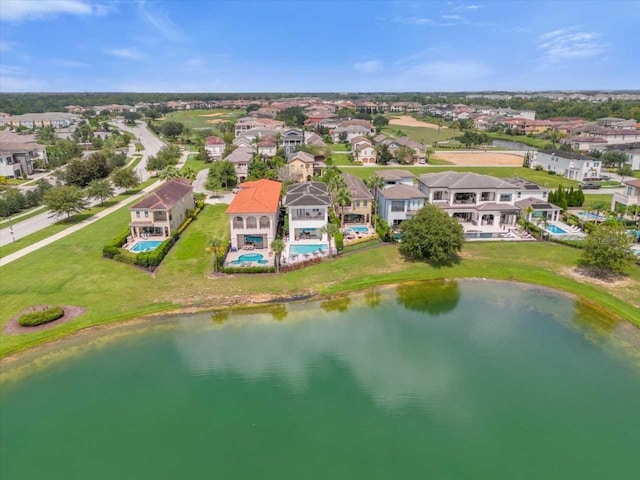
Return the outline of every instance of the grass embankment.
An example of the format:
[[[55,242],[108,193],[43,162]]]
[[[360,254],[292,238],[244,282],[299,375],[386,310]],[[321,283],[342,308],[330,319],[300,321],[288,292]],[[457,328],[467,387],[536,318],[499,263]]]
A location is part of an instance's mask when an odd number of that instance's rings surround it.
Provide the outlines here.
[[[511,141],[521,143],[530,146],[542,149],[547,144],[551,143],[550,140],[532,137],[530,137],[523,135],[508,135],[503,133],[493,132],[484,132],[490,137],[495,140],[500,140]]]
[[[591,283],[577,281],[567,274],[575,264],[581,251],[549,243],[469,243],[465,245],[462,262],[451,267],[435,268],[421,263],[405,262],[395,246],[382,246],[357,252],[301,270],[285,274],[261,275],[233,275],[209,278],[212,262],[211,255],[205,251],[209,238],[228,238],[228,221],[224,212],[226,205],[208,205],[186,231],[153,275],[124,264],[101,258],[101,247],[126,226],[129,219],[128,209],[123,208],[91,225],[0,269],[1,278],[12,280],[1,283],[0,323],[4,325],[10,318],[29,306],[38,304],[75,305],[87,308],[87,313],[50,330],[12,336],[0,332],[0,356],[92,326],[186,306],[208,307],[248,303],[253,295],[268,295],[282,297],[298,294],[333,294],[382,284],[441,278],[483,277],[527,282],[557,288],[580,295],[617,315],[640,325],[640,314],[637,307],[640,296],[640,269],[633,267],[628,285],[609,290]]]
[[[158,178],[152,177],[135,188],[135,189],[119,195],[109,200],[105,201],[103,205],[99,204],[70,217],[58,221],[38,231],[19,239],[15,242],[0,247],[0,258],[6,256],[58,233],[72,226],[88,220],[96,214],[104,210],[113,206],[119,202],[125,200],[138,193],[148,186],[156,182]],[[41,211],[35,213],[35,215],[44,213]]]
[[[165,121],[174,121],[182,123],[186,128],[199,129],[215,128],[219,120],[226,122],[232,122],[247,112],[244,110],[214,109],[212,110],[186,110],[170,112],[161,120],[157,120],[157,124],[161,124]]]
[[[563,185],[563,187],[578,186],[579,182],[556,175],[550,175],[542,170],[542,172],[523,167],[485,167],[463,166],[458,167],[454,166],[447,167],[441,166],[432,167],[426,166],[425,167],[415,166],[408,167],[402,166],[394,166],[393,168],[408,170],[417,175],[447,171],[466,172],[471,172],[493,176],[499,178],[508,178],[517,176],[531,181],[543,186],[555,189],[559,185]],[[361,178],[365,178],[385,167],[361,167],[345,169],[344,171],[352,174]]]

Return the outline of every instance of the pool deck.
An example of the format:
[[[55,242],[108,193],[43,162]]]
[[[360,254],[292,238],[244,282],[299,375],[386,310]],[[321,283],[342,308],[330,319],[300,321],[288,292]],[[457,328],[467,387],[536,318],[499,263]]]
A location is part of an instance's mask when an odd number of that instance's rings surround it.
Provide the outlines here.
[[[225,260],[224,267],[229,267],[233,268],[242,266],[251,267],[274,267],[274,256],[271,250],[264,248],[263,249],[245,250],[239,250],[235,252],[229,251]],[[268,260],[268,263],[258,263],[257,261],[243,262],[243,265],[235,264],[231,263],[238,260],[241,255],[247,255],[251,254],[261,254],[264,260]]]

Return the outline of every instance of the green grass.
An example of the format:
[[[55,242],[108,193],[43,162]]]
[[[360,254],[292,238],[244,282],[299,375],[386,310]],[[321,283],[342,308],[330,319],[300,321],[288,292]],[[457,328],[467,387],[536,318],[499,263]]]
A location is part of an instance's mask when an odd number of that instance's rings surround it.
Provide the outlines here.
[[[207,163],[203,161],[198,159],[198,154],[194,153],[189,155],[185,164],[183,168],[191,167],[194,171],[198,172],[203,169],[211,167],[211,163]]]
[[[460,133],[460,131],[447,128],[436,129],[424,127],[411,127],[395,125],[390,125],[382,129],[382,133],[392,136],[399,137],[398,132],[400,131],[410,138],[423,144],[427,145],[431,145],[437,142],[441,142],[449,140]]]
[[[35,304],[76,305],[87,308],[87,312],[78,318],[49,330],[20,335],[0,334],[0,356],[95,325],[118,321],[154,312],[168,311],[179,306],[210,307],[248,303],[252,295],[334,294],[383,284],[440,278],[480,277],[522,281],[556,288],[579,295],[617,316],[626,318],[639,325],[640,269],[634,267],[629,272],[632,281],[623,288],[612,288],[610,292],[595,284],[578,282],[565,273],[575,264],[581,252],[576,249],[550,243],[514,243],[490,242],[465,244],[461,262],[450,267],[435,268],[422,263],[404,261],[395,246],[386,245],[357,252],[298,271],[277,275],[233,275],[210,278],[211,255],[205,251],[209,238],[228,238],[228,220],[224,213],[226,205],[208,205],[189,227],[153,275],[133,267],[101,258],[101,247],[128,224],[129,216],[127,208],[123,208],[75,233],[1,268],[0,276],[11,279],[0,284],[0,326],[27,307]]]
[[[336,143],[334,144],[329,144],[328,147],[334,152],[345,152],[345,154],[348,150],[348,145],[341,143]]]
[[[338,153],[333,153],[331,158],[333,162],[334,165],[339,166],[351,165],[353,164],[349,161],[346,153],[342,154]]]
[[[19,178],[7,178],[6,180],[6,184],[10,186],[16,186],[21,185],[31,180],[27,179]]]
[[[432,173],[437,173],[445,171],[454,171],[471,172],[493,176],[499,178],[506,178],[518,176],[547,187],[555,189],[560,184],[566,187],[573,186],[575,187],[580,183],[557,175],[550,175],[545,172],[541,172],[523,167],[473,167],[475,166],[449,167],[444,166],[430,167],[426,166],[422,167],[407,167],[399,166],[394,168],[409,170],[416,175]],[[356,167],[343,170],[364,179],[372,174],[376,170],[380,170],[382,167]]]
[[[38,231],[19,239],[15,242],[0,247],[0,258],[4,257],[62,231],[72,226],[87,220],[101,211],[114,205],[119,202],[127,199],[158,180],[155,178],[150,178],[131,191],[119,195],[109,200],[104,202],[104,205],[97,205],[78,214],[74,215],[69,218],[65,218]]]
[[[485,132],[493,139],[498,140],[502,140],[518,142],[526,145],[538,148],[542,148],[547,144],[551,143],[548,139],[534,138],[529,137],[522,135],[513,136],[495,132]]]
[[[209,120],[221,119],[227,121],[232,122],[247,112],[243,110],[215,109],[213,110],[185,110],[172,112],[166,115],[162,121],[158,121],[160,124],[164,121],[170,120],[179,122],[183,124],[188,128],[196,129],[215,128],[217,124],[213,123],[210,123]],[[222,113],[218,116],[204,116],[216,113]]]
[[[620,181],[610,180],[606,180],[608,181],[592,182],[598,184],[603,188],[616,188],[621,187],[621,185]]]
[[[28,210],[24,210],[13,215],[0,222],[0,227],[4,228],[13,222],[13,223],[25,220],[32,217],[43,213],[44,206],[37,206]],[[15,217],[20,216],[19,219]]]
[[[592,209],[595,204],[600,203],[605,203],[607,211],[610,208],[613,196],[613,194],[585,194],[585,201],[582,208]]]

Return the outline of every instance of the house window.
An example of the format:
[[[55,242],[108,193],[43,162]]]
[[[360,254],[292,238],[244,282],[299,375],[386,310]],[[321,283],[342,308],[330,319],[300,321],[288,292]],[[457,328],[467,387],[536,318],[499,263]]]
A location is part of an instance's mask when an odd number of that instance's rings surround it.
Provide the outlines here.
[[[145,218],[149,218],[149,213],[148,211],[144,211],[144,216]]]
[[[368,205],[368,201],[367,200],[363,200],[362,202],[362,206],[365,207],[369,206]]]
[[[246,228],[250,229],[253,228],[257,228],[257,222],[255,217],[251,216],[246,218]]]
[[[503,202],[510,202],[512,199],[512,194],[501,194],[500,197],[500,201]]]
[[[433,199],[434,201],[443,200],[443,192],[441,191],[437,191],[433,193]]]
[[[391,211],[394,212],[404,212],[405,210],[405,202],[403,201],[392,201],[391,204]]]
[[[136,211],[135,214],[136,212],[136,218],[138,218],[139,220],[140,216],[140,211]]]

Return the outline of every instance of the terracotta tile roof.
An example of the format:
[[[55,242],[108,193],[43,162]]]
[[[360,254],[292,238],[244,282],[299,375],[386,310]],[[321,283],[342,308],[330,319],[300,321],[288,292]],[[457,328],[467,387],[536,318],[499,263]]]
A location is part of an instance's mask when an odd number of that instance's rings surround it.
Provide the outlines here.
[[[167,210],[176,205],[178,201],[188,194],[192,193],[192,187],[189,181],[183,178],[177,179],[177,178],[169,181],[140,201],[132,206],[130,210],[140,209]]]
[[[209,145],[218,145],[222,144],[222,146],[225,142],[220,138],[216,136],[210,136],[206,138],[206,144]]]
[[[636,188],[640,188],[640,179],[633,179],[622,182],[626,185],[632,186]]]
[[[276,213],[279,207],[280,195],[282,183],[267,179],[263,179],[255,181],[250,181],[240,184],[240,190],[226,210],[226,214],[272,213]]]

